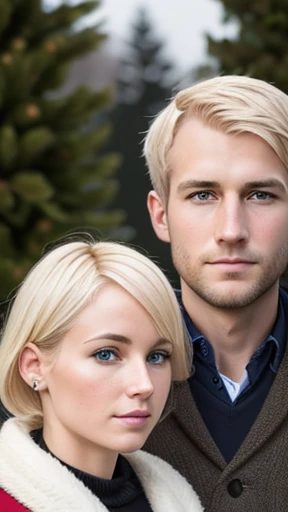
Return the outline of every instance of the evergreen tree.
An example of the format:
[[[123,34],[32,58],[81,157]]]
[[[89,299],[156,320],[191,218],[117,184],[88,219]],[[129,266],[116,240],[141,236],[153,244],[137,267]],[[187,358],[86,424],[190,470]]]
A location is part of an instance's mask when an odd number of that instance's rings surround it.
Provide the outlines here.
[[[114,126],[114,134],[111,140],[111,147],[122,154],[123,158],[122,165],[119,170],[119,178],[121,185],[115,204],[117,207],[126,208],[128,224],[134,227],[135,233],[133,243],[145,249],[149,255],[157,258],[163,268],[169,272],[171,278],[175,276],[168,246],[158,240],[153,231],[146,206],[147,195],[151,187],[144,160],[141,155],[143,147],[142,141],[154,115],[165,106],[167,100],[171,97],[174,84],[172,80],[172,65],[163,55],[163,44],[155,35],[153,27],[145,9],[139,9],[132,27],[131,39],[127,46],[127,53],[120,66],[118,85],[118,102],[115,109],[111,114]]]
[[[107,235],[122,222],[123,213],[119,211],[107,211],[107,205],[115,195],[117,184],[112,178],[120,160],[116,154],[100,154],[100,150],[110,134],[110,125],[98,123],[96,128],[90,124],[90,118],[110,102],[110,90],[95,91],[83,86],[66,95],[60,95],[56,92],[65,81],[69,65],[75,58],[95,49],[106,39],[99,26],[75,30],[75,23],[96,9],[99,2],[95,0],[87,0],[73,6],[64,3],[47,13],[41,0],[0,0],[0,300],[4,299],[23,277],[34,262],[38,259],[45,244],[72,229],[94,228]]]
[[[238,32],[235,38],[229,39],[216,40],[208,35],[208,52],[211,56],[216,57],[219,67],[219,72],[225,74],[242,74],[265,80],[274,84],[288,94],[288,42],[287,38],[288,22],[288,0],[220,0],[224,9],[224,23],[236,21],[238,25]]]

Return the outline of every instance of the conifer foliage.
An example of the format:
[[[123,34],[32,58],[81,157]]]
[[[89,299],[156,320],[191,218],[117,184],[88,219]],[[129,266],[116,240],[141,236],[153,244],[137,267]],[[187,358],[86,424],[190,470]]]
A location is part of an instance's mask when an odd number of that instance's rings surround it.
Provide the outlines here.
[[[247,75],[273,83],[284,92],[288,93],[288,45],[287,41],[288,21],[288,0],[220,0],[224,10],[224,23],[234,21],[238,26],[238,32],[235,38],[218,40],[208,35],[208,53],[217,59],[220,73],[227,74],[240,74]]]
[[[71,229],[88,227],[97,229],[106,235],[122,222],[122,212],[107,211],[107,205],[114,196],[118,185],[112,177],[118,165],[118,155],[100,152],[110,133],[110,126],[106,124],[93,125],[88,121],[110,102],[110,92],[106,90],[95,92],[83,86],[64,96],[56,92],[65,81],[69,65],[74,59],[95,49],[101,44],[105,37],[98,26],[75,30],[75,23],[97,8],[99,2],[94,0],[83,1],[73,6],[65,3],[51,11],[45,10],[41,0],[0,0],[0,301],[6,297],[40,255],[45,243],[59,237]]]

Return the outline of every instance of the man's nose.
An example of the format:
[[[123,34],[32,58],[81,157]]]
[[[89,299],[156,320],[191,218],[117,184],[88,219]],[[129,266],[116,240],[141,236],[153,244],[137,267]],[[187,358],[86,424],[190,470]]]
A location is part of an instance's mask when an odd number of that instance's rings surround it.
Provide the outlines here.
[[[215,220],[215,238],[218,243],[222,243],[232,244],[244,242],[248,240],[249,235],[247,214],[244,203],[238,198],[232,197],[224,200],[219,204]]]

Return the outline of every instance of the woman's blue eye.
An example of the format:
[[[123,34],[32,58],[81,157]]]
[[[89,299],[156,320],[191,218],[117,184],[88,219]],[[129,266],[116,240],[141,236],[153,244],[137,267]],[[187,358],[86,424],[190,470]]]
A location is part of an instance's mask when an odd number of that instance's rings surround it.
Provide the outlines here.
[[[94,357],[98,360],[102,362],[114,361],[116,359],[116,355],[114,351],[107,349],[101,349],[94,354]]]
[[[147,359],[148,362],[154,364],[162,364],[172,355],[167,352],[154,352],[150,354],[149,355]]]

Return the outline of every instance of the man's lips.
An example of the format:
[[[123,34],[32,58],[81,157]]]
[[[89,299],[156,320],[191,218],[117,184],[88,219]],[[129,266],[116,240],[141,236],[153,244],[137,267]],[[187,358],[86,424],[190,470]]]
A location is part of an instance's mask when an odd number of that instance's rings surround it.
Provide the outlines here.
[[[210,266],[224,270],[234,271],[238,271],[247,269],[256,264],[256,262],[251,260],[239,258],[219,258],[221,259],[214,260],[208,263]]]
[[[231,265],[236,264],[242,263],[245,264],[252,264],[256,263],[254,261],[238,258],[231,259],[227,258],[220,258],[222,259],[218,259],[208,263],[211,264],[233,264]]]

